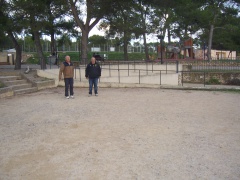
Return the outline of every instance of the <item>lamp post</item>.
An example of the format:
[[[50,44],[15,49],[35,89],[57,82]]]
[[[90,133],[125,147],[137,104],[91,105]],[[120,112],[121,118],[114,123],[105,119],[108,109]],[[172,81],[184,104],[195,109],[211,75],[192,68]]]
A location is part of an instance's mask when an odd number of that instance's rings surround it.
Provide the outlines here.
[[[162,46],[160,46],[161,60],[161,64],[163,64],[163,50],[162,52],[163,44],[163,40],[164,36],[162,34],[162,33],[156,37],[158,37],[159,40],[160,38],[160,45]]]

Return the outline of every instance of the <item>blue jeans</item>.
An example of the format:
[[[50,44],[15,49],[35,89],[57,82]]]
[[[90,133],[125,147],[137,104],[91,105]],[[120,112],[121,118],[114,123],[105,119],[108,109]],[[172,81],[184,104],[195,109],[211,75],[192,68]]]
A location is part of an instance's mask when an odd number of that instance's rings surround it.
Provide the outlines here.
[[[70,95],[73,95],[73,78],[64,78],[65,84],[65,96],[69,96],[69,93],[68,90],[70,86]]]
[[[98,78],[89,78],[89,94],[92,94],[92,88],[94,84],[94,93],[97,94],[98,94]]]

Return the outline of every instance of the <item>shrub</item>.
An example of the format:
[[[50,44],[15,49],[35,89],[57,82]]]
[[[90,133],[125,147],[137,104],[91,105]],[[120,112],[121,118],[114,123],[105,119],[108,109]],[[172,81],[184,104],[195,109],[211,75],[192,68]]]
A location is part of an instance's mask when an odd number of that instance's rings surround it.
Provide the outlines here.
[[[0,88],[1,88],[5,87],[3,83],[1,81],[0,83]]]
[[[240,79],[235,78],[230,80],[229,80],[225,83],[228,85],[235,85],[240,86]]]
[[[214,78],[210,78],[209,81],[206,82],[206,84],[214,84],[212,85],[216,84],[214,85],[218,84],[221,84],[218,79]]]
[[[26,62],[28,64],[40,64],[39,61],[39,59],[35,57],[29,57]]]

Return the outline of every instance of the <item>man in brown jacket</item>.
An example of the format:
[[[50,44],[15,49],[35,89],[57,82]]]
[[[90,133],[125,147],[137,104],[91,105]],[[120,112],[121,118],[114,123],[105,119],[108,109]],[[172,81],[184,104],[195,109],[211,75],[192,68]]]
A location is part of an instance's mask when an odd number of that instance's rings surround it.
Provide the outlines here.
[[[74,95],[73,90],[73,83],[74,71],[74,67],[72,62],[71,64],[70,57],[71,56],[66,56],[65,58],[65,62],[62,63],[60,67],[59,74],[59,81],[63,80],[62,79],[62,74],[64,75],[65,89],[65,96],[68,100],[69,98],[69,94],[68,90],[70,86],[70,97],[73,98],[74,98],[73,93]]]

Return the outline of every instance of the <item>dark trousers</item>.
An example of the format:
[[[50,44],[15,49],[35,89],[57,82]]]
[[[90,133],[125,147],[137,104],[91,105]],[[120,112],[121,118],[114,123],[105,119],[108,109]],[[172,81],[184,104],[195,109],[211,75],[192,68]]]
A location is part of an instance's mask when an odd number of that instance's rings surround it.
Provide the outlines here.
[[[69,96],[69,93],[68,90],[70,86],[70,95],[73,95],[73,78],[64,78],[65,84],[65,96]]]
[[[98,78],[89,78],[89,94],[92,94],[92,88],[94,84],[94,93],[97,94],[98,92]]]

